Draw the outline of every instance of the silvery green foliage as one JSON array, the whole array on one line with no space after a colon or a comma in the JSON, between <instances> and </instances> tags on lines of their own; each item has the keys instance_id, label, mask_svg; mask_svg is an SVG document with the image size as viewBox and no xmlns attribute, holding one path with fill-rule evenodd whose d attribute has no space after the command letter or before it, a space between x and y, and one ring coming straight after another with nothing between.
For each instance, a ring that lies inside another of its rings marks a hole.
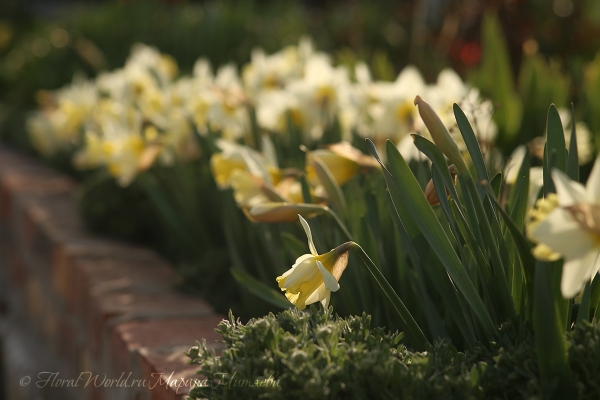
<instances>
[{"instance_id":1,"label":"silvery green foliage","mask_svg":"<svg viewBox=\"0 0 600 400\"><path fill-rule=\"evenodd\" d=\"M512 398L521 399L535 398L549 399L555 389L555 382L543 383L539 375L533 335L525 326L516 327L508 322L499 327L499 339L488 346L482 346L464 353L458 351L446 340L436 342L431 350L423 353L413 352L400 343L403 334L385 332L379 328L371 329L369 315L341 318L332 315L331 308L323 312L312 306L309 312L289 310L242 324L231 315L219 325L218 331L224 338L225 348L219 358L201 342L189 351L190 362L201 366L198 372L208 378L190 392L190 399L247 399L251 398L272 399L389 399L396 398L419 399L423 398L464 399ZM600 357L600 326L583 321L566 337L569 342L569 362L574 372L577 392L574 398L589 399L600 397L600 386L593 377L600 375L600 365L597 361Z\"/></svg>"}]
</instances>

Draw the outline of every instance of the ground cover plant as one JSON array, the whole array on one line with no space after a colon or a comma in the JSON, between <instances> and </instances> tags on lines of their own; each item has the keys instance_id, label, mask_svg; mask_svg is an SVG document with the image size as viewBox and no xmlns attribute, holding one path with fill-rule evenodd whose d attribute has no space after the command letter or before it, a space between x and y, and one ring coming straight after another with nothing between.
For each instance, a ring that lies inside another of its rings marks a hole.
<instances>
[{"instance_id":1,"label":"ground cover plant","mask_svg":"<svg viewBox=\"0 0 600 400\"><path fill-rule=\"evenodd\" d=\"M502 399L511 398L551 398L557 383L540 380L540 369L535 356L536 350L532 333L523 326L516 327L509 323L502 324L498 329L499 339L489 347L483 346L461 352L456 350L448 340L436 341L428 352L413 352L400 343L403 335L372 327L370 318L366 315L343 318L334 316L331 309L323 311L314 307L308 312L290 310L266 316L243 324L231 315L219 325L218 331L223 335L227 347L218 358L200 343L189 351L190 362L198 364L199 372L207 379L199 379L189 397L193 399L209 398L215 399L250 398L282 399L287 398L407 399L438 398ZM598 373L598 363L591 361L598 351L599 325L585 322L576 325L566 338L569 350L568 361L573 370L575 388L569 398L589 399L598 398L599 388L591 377Z\"/></svg>"}]
</instances>

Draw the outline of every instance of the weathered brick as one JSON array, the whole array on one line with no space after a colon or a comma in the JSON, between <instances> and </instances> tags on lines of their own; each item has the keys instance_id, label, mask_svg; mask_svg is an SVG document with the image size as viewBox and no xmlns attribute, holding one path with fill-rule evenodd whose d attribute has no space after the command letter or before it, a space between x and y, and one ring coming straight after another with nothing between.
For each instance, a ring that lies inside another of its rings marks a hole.
<instances>
[{"instance_id":1,"label":"weathered brick","mask_svg":"<svg viewBox=\"0 0 600 400\"><path fill-rule=\"evenodd\" d=\"M141 348L139 351L139 357L145 381L149 383L150 398L153 400L181 400L187 395L197 380L203 381L205 377L195 374L199 366L187 364L187 358L184 353L189 350L189 346L172 346L160 348Z\"/></svg>"},{"instance_id":2,"label":"weathered brick","mask_svg":"<svg viewBox=\"0 0 600 400\"><path fill-rule=\"evenodd\" d=\"M198 298L173 292L161 292L155 293L139 291L135 292L112 292L93 295L92 306L89 313L88 328L90 343L93 352L97 353L100 349L102 335L109 322L117 323L135 319L153 319L187 317L203 317L211 315L213 311L207 303Z\"/></svg>"},{"instance_id":3,"label":"weathered brick","mask_svg":"<svg viewBox=\"0 0 600 400\"><path fill-rule=\"evenodd\" d=\"M81 285L82 275L76 267L78 260L86 260L109 259L125 262L129 261L134 262L153 264L164 263L155 253L143 248L123 244L118 242L97 238L83 232L81 235L63 240L53 246L52 265L53 280L56 288L61 295L70 311L81 308L77 303L82 299L79 294L82 290Z\"/></svg>"},{"instance_id":4,"label":"weathered brick","mask_svg":"<svg viewBox=\"0 0 600 400\"><path fill-rule=\"evenodd\" d=\"M72 284L71 303L71 309L76 313L85 315L91 311L90 301L99 295L112 292L136 291L157 292L171 290L175 280L175 275L172 269L165 263L157 259L153 263L145 260L124 260L113 257L106 258L94 259L87 258L77 259L72 263L70 278L78 284Z\"/></svg>"},{"instance_id":5,"label":"weathered brick","mask_svg":"<svg viewBox=\"0 0 600 400\"><path fill-rule=\"evenodd\" d=\"M183 318L129 321L115 325L111 331L111 351L113 362L113 370L117 373L130 370L131 357L138 349L146 347L153 348L168 347L178 345L187 346L188 349L194 345L196 341L206 340L207 344L219 348L222 337L214 331L223 318L218 315L214 314L206 317L196 318Z\"/></svg>"},{"instance_id":6,"label":"weathered brick","mask_svg":"<svg viewBox=\"0 0 600 400\"><path fill-rule=\"evenodd\" d=\"M13 212L15 197L20 194L42 194L70 192L74 190L75 186L74 182L67 177L50 174L44 169L30 169L28 170L18 170L2 171L0 174L0 218L5 219Z\"/></svg>"},{"instance_id":7,"label":"weathered brick","mask_svg":"<svg viewBox=\"0 0 600 400\"><path fill-rule=\"evenodd\" d=\"M27 267L19 253L14 247L11 247L9 251L9 262L5 264L10 268L10 274L13 284L17 287L23 287L26 281L29 274Z\"/></svg>"}]
</instances>

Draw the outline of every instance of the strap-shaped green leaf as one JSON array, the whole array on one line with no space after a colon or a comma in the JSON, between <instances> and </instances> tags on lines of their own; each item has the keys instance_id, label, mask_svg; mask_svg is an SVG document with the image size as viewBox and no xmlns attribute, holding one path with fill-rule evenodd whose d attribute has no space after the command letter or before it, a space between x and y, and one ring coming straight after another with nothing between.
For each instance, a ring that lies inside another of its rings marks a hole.
<instances>
[{"instance_id":1,"label":"strap-shaped green leaf","mask_svg":"<svg viewBox=\"0 0 600 400\"><path fill-rule=\"evenodd\" d=\"M397 187L402 198L394 199L399 205L406 207L415 217L415 221L421 231L444 266L447 272L479 320L486 335L491 338L497 335L496 328L475 287L467 274L440 223L427 201L410 169L398 150L389 140L386 147L391 174L399 183Z\"/></svg>"},{"instance_id":2,"label":"strap-shaped green leaf","mask_svg":"<svg viewBox=\"0 0 600 400\"><path fill-rule=\"evenodd\" d=\"M571 102L571 131L567 163L566 170L567 175L573 180L578 181L579 179L579 164L577 142L576 130L575 115L574 106Z\"/></svg>"},{"instance_id":3,"label":"strap-shaped green leaf","mask_svg":"<svg viewBox=\"0 0 600 400\"><path fill-rule=\"evenodd\" d=\"M555 263L545 263L538 261L535 268L534 297L533 324L535 334L535 341L539 368L542 379L549 381L558 381L553 398L560 399L569 398L574 392L571 383L571 373L567 358L564 336L564 322L560 312L555 302L550 273L551 268L556 267Z\"/></svg>"},{"instance_id":4,"label":"strap-shaped green leaf","mask_svg":"<svg viewBox=\"0 0 600 400\"><path fill-rule=\"evenodd\" d=\"M566 163L567 159L565 139L561 120L556 107L552 104L549 109L547 117L547 124L546 145L544 151L544 193L546 194L555 192L555 187L551 177L551 173L552 169L556 168L564 172L566 169Z\"/></svg>"},{"instance_id":5,"label":"strap-shaped green leaf","mask_svg":"<svg viewBox=\"0 0 600 400\"><path fill-rule=\"evenodd\" d=\"M518 227L514 223L509 216L499 205L494 197L490 197L497 204L497 208L507 227L512 236L523 266L523 273L526 283L533 283L533 265L535 264L535 260L531 253L531 246L526 238ZM490 187L485 185L488 195L493 195Z\"/></svg>"},{"instance_id":6,"label":"strap-shaped green leaf","mask_svg":"<svg viewBox=\"0 0 600 400\"><path fill-rule=\"evenodd\" d=\"M284 309L292 307L292 304L287 300L285 296L269 286L253 277L247 273L237 268L231 268L230 271L237 282L243 287L253 294L271 304Z\"/></svg>"},{"instance_id":7,"label":"strap-shaped green leaf","mask_svg":"<svg viewBox=\"0 0 600 400\"><path fill-rule=\"evenodd\" d=\"M470 315L469 310L462 309L460 296L436 254L415 222L415 217L408 208L404 207L402 199L402 194L399 188L399 182L390 172L385 166L379 156L373 142L367 139L367 146L372 154L381 165L385 180L389 190L390 197L394 206L394 209L406 231L406 232L412 243L414 249L418 249L420 262L420 266L424 268L449 311L456 324L468 345L472 347L476 344L475 331L472 325L465 314ZM420 193L420 188L417 182L417 189Z\"/></svg>"},{"instance_id":8,"label":"strap-shaped green leaf","mask_svg":"<svg viewBox=\"0 0 600 400\"><path fill-rule=\"evenodd\" d=\"M454 114L459 128L478 175L478 180L490 181L487 171L484 159L476 137L472 128L466 116L460 107L454 103L453 108Z\"/></svg>"}]
</instances>

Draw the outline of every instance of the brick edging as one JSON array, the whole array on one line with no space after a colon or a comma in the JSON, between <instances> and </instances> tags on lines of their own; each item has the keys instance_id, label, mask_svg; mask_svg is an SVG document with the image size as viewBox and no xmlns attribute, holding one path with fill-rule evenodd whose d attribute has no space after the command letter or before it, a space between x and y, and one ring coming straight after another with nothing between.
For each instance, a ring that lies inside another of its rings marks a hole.
<instances>
[{"instance_id":1,"label":"brick edging","mask_svg":"<svg viewBox=\"0 0 600 400\"><path fill-rule=\"evenodd\" d=\"M183 352L204 338L210 347L220 350L220 336L213 331L222 318L203 300L179 293L172 288L175 276L172 268L153 252L146 249L96 237L83 229L76 201L77 184L68 177L44 166L38 161L0 146L0 251L2 272L6 277L9 330L35 331L61 366L60 378L75 380L75 387L52 388L72 399L182 399L189 390L188 383L198 368L187 364ZM14 397L27 398L19 384L19 378L9 365L4 365L8 370L6 386ZM33 375L31 386L42 378Z\"/></svg>"}]
</instances>

